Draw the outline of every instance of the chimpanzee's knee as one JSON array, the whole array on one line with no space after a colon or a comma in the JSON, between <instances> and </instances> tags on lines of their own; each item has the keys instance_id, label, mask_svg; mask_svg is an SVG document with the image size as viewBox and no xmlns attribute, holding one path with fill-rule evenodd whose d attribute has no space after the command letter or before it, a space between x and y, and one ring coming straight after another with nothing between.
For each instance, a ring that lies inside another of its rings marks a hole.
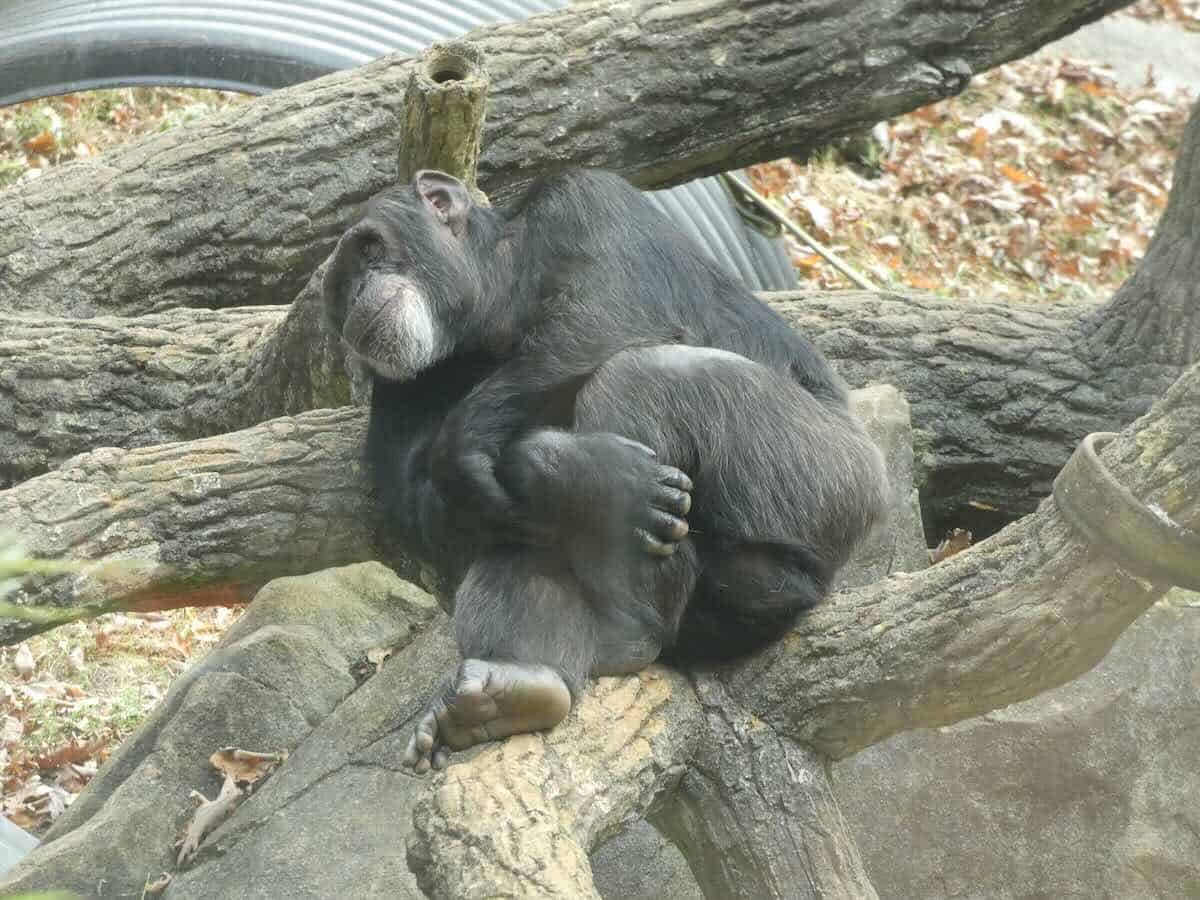
<instances>
[{"instance_id":1,"label":"chimpanzee's knee","mask_svg":"<svg viewBox=\"0 0 1200 900\"><path fill-rule=\"evenodd\" d=\"M738 354L718 349L683 345L662 345L621 351L601 366L580 391L576 399L575 426L577 431L609 431L645 444L656 451L661 461L692 473L712 446L713 413L733 400L743 405L755 404L764 380L776 377L767 368Z\"/></svg>"},{"instance_id":2,"label":"chimpanzee's knee","mask_svg":"<svg viewBox=\"0 0 1200 900\"><path fill-rule=\"evenodd\" d=\"M605 363L579 392L576 403L577 431L611 431L653 447L660 461L683 470L695 482L688 522L694 534L758 542L783 535L808 547L836 568L876 519L883 479L881 455L841 401L817 398L786 370L777 370L728 351L679 345L666 345L622 351Z\"/></svg>"}]
</instances>

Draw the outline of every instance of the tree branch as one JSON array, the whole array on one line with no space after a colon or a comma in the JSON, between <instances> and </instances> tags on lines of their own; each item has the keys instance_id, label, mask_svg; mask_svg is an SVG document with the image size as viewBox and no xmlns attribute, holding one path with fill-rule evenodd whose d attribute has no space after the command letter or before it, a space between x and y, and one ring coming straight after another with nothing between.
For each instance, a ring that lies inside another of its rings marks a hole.
<instances>
[{"instance_id":1,"label":"tree branch","mask_svg":"<svg viewBox=\"0 0 1200 900\"><path fill-rule=\"evenodd\" d=\"M1099 548L1093 548L1065 522L1051 498L1034 513L973 548L923 572L897 576L840 594L808 615L785 640L722 676L736 699L782 732L838 760L902 730L949 724L1022 700L1077 677L1097 663L1129 624L1167 591L1168 584L1151 582L1124 570ZM1122 432L1100 455L1112 474L1144 503L1152 504L1186 533L1200 531L1200 367L1190 368L1149 413Z\"/></svg>"},{"instance_id":2,"label":"tree branch","mask_svg":"<svg viewBox=\"0 0 1200 900\"><path fill-rule=\"evenodd\" d=\"M750 900L768 897L809 898L872 898L877 897L832 791L827 761L741 710L716 679L700 676L695 687L706 712L697 752L676 793L653 819L682 850L709 896Z\"/></svg>"},{"instance_id":3,"label":"tree branch","mask_svg":"<svg viewBox=\"0 0 1200 900\"><path fill-rule=\"evenodd\" d=\"M365 433L365 411L350 409L316 411L217 437L127 451L105 448L74 458L57 471L27 481L0 494L0 522L20 536L28 552L35 556L103 561L106 565L71 576L43 579L30 590L36 602L67 606L92 605L98 612L111 607L187 605L232 600L277 575L311 571L329 565L370 558L373 554L371 514L360 461ZM35 622L0 630L0 637L11 641L46 628Z\"/></svg>"},{"instance_id":4,"label":"tree branch","mask_svg":"<svg viewBox=\"0 0 1200 900\"><path fill-rule=\"evenodd\" d=\"M483 52L492 78L479 184L496 201L512 197L534 176L572 164L614 168L644 186L665 185L825 144L832 138L961 91L972 74L1022 56L1124 4L1129 0L996 0L990 3L830 4L807 0L624 3L608 0L572 5L559 13L476 31L470 37ZM365 198L393 182L405 84L412 62L394 56L269 95L196 124L148 137L92 160L74 162L0 197L0 309L81 317L107 312L133 315L182 306L224 307L279 302L295 296Z\"/></svg>"},{"instance_id":5,"label":"tree branch","mask_svg":"<svg viewBox=\"0 0 1200 900\"><path fill-rule=\"evenodd\" d=\"M656 798L679 780L700 730L699 710L683 677L656 667L634 679L601 678L572 716L572 727L540 735L525 735L488 747L467 765L455 766L418 800L413 815L414 832L408 846L408 862L423 891L431 898L518 897L596 897L587 854L601 837L632 816L644 815Z\"/></svg>"}]
</instances>

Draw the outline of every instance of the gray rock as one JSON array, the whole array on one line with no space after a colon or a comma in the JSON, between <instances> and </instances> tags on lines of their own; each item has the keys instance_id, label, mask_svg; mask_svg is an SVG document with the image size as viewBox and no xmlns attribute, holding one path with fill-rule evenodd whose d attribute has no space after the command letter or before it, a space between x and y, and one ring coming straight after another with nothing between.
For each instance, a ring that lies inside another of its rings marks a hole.
<instances>
[{"instance_id":1,"label":"gray rock","mask_svg":"<svg viewBox=\"0 0 1200 900\"><path fill-rule=\"evenodd\" d=\"M880 897L1048 900L1064 898L1200 898L1200 611L1178 592L1135 621L1100 665L1079 679L1036 698L954 726L902 734L834 767L839 799Z\"/></svg>"},{"instance_id":2,"label":"gray rock","mask_svg":"<svg viewBox=\"0 0 1200 900\"><path fill-rule=\"evenodd\" d=\"M0 895L29 890L66 889L84 896L140 896L145 880L174 867L172 839L192 811L188 794L193 788L212 798L220 786L207 758L224 745L259 751L291 750L307 738L357 687L350 669L372 648L404 643L438 613L434 600L377 563L365 563L303 577L278 579L261 590L243 618L230 629L216 650L177 680L165 698L134 735L126 740L47 836L45 842L0 881ZM250 897L241 884L238 895ZM261 798L256 794L242 809ZM266 784L280 780L281 771Z\"/></svg>"}]
</instances>

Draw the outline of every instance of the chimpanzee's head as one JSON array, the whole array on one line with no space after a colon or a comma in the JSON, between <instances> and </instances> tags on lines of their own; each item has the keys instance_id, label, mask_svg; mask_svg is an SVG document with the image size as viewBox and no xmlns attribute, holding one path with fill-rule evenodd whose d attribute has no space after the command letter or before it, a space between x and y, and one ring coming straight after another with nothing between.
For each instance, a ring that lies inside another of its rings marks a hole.
<instances>
[{"instance_id":1,"label":"chimpanzee's head","mask_svg":"<svg viewBox=\"0 0 1200 900\"><path fill-rule=\"evenodd\" d=\"M385 190L371 199L361 220L342 235L324 279L323 288L327 317L349 348L377 374L398 381L408 380L461 347L474 331L483 288L486 235L477 234L491 223L486 211L475 206L464 183L442 172L426 170L416 173L410 186Z\"/></svg>"}]
</instances>

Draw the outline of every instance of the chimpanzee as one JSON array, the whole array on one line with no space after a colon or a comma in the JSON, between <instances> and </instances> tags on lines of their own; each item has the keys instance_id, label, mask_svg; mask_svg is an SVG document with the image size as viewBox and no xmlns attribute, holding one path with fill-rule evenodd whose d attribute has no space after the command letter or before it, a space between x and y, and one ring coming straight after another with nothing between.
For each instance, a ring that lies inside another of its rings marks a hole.
<instances>
[{"instance_id":1,"label":"chimpanzee","mask_svg":"<svg viewBox=\"0 0 1200 900\"><path fill-rule=\"evenodd\" d=\"M885 479L879 452L848 412L846 390L821 354L617 175L575 170L540 180L513 209L492 209L473 202L465 185L444 173L423 170L410 183L372 197L362 219L343 234L323 286L329 318L348 346L374 373L367 454L379 500L400 540L456 583L453 616L463 663L418 722L406 762L419 771L445 766L449 752L506 735L549 728L565 718L586 676L639 671L661 656L681 662L726 659L768 644L827 592L834 573L880 516Z\"/></svg>"}]
</instances>

